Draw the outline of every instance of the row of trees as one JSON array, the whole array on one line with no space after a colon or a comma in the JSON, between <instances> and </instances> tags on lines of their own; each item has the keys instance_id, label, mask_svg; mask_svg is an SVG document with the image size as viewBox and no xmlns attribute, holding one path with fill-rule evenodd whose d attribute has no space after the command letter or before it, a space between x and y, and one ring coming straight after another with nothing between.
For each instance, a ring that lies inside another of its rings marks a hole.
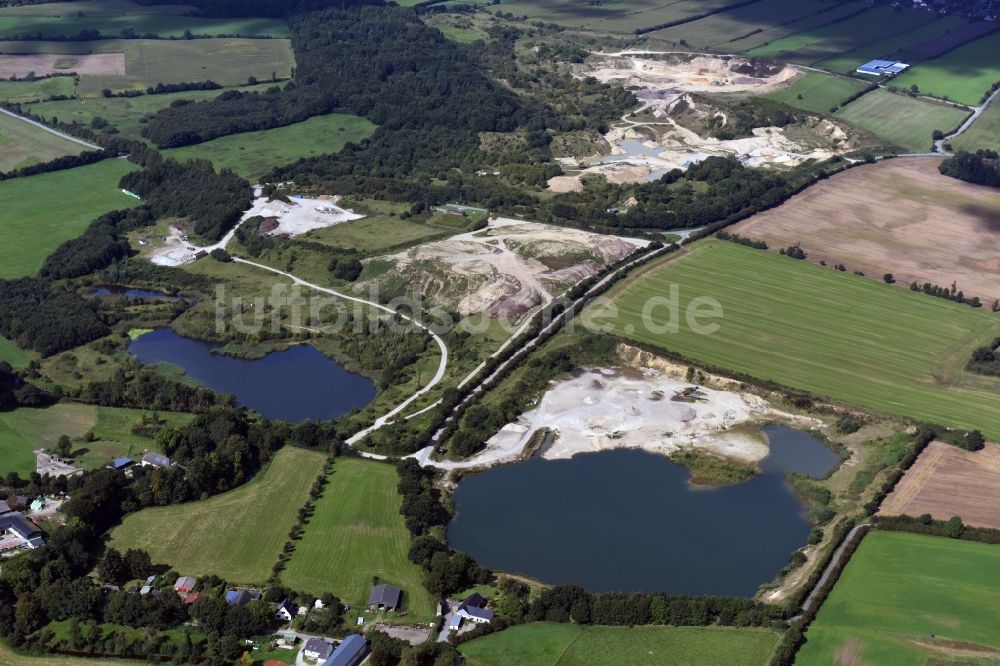
<instances>
[{"instance_id":1,"label":"row of trees","mask_svg":"<svg viewBox=\"0 0 1000 666\"><path fill-rule=\"evenodd\" d=\"M990 150L980 150L975 153L961 151L952 157L945 160L939 165L939 170L942 174L968 182L976 184L994 187L1000 187L1000 164L997 152Z\"/></svg>"}]
</instances>

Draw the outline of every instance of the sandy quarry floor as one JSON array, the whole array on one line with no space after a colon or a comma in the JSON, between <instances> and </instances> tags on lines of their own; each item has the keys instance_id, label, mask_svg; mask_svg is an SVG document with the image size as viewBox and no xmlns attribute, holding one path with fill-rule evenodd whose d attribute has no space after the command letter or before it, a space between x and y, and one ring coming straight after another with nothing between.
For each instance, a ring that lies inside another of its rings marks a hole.
<instances>
[{"instance_id":1,"label":"sandy quarry floor","mask_svg":"<svg viewBox=\"0 0 1000 666\"><path fill-rule=\"evenodd\" d=\"M277 218L278 226L267 233L273 236L293 237L313 230L327 227L364 217L349 210L337 206L335 197L323 196L316 199L310 199L295 197L288 203L277 200L269 201L265 198L258 196L254 201L252 207L244 213L241 223L253 217ZM209 252L216 247L226 247L233 234L232 230L220 243L205 247L196 246L182 239L183 230L171 226L170 234L148 253L149 258L155 265L176 266L192 262L199 251Z\"/></svg>"},{"instance_id":2,"label":"sandy quarry floor","mask_svg":"<svg viewBox=\"0 0 1000 666\"><path fill-rule=\"evenodd\" d=\"M518 318L571 285L592 275L607 265L648 244L647 240L595 234L579 230L504 218L493 218L486 229L455 235L446 240L423 244L400 253L372 259L368 262L389 263L393 268L373 278L360 280L358 288L364 291L379 285L401 285L417 291L426 298L454 307L463 315L482 313L494 318ZM549 268L556 263L560 268Z\"/></svg>"},{"instance_id":3,"label":"sandy quarry floor","mask_svg":"<svg viewBox=\"0 0 1000 666\"><path fill-rule=\"evenodd\" d=\"M734 156L750 167L793 167L807 160L822 160L854 149L843 129L829 120L815 118L791 135L784 127L757 127L751 137L727 140L703 136L677 123L671 116L682 105L691 112L705 116L726 116L724 111L695 101L690 94L700 92L748 92L762 94L781 87L799 73L789 65L764 78L749 77L732 69L744 63L745 59L701 56L596 54L586 63L574 66L573 74L578 77L593 76L604 82L617 83L632 90L642 105L627 115L603 137L610 147L610 155L580 158L586 166L579 174L555 177L548 186L559 193L580 188L580 179L600 175L615 184L653 180L673 169L682 169L713 156Z\"/></svg>"},{"instance_id":4,"label":"sandy quarry floor","mask_svg":"<svg viewBox=\"0 0 1000 666\"><path fill-rule=\"evenodd\" d=\"M23 77L32 72L39 76L51 74L66 74L74 72L80 75L101 75L126 76L125 53L104 53L100 54L70 55L58 54L0 55L0 78Z\"/></svg>"},{"instance_id":5,"label":"sandy quarry floor","mask_svg":"<svg viewBox=\"0 0 1000 666\"><path fill-rule=\"evenodd\" d=\"M624 52L620 54L595 54L587 62L574 67L574 76L582 77L591 76L604 83L618 82L627 87L655 90L671 90L679 92L752 92L761 94L778 89L785 82L797 75L797 71L791 66L786 66L772 76L761 78L753 77L734 71L734 67L747 62L742 58L730 58L703 56L692 57Z\"/></svg>"},{"instance_id":6,"label":"sandy quarry floor","mask_svg":"<svg viewBox=\"0 0 1000 666\"><path fill-rule=\"evenodd\" d=\"M735 426L776 417L788 417L757 396L701 387L707 399L692 403L672 401L671 396L692 384L649 368L640 372L630 368L602 368L580 371L569 379L552 383L536 408L525 413L488 440L486 449L470 459L462 461L436 461L431 464L446 470L480 468L518 460L537 429L546 428L558 432L556 440L541 456L547 459L567 459L577 454L624 448L640 449L666 455L687 447L751 464L768 456L768 445L760 439L731 429Z\"/></svg>"},{"instance_id":7,"label":"sandy quarry floor","mask_svg":"<svg viewBox=\"0 0 1000 666\"><path fill-rule=\"evenodd\" d=\"M980 527L1000 529L1000 444L987 444L982 451L970 452L939 441L928 445L880 507L879 515L902 515L918 516L927 513L936 519L945 520L958 515L965 524Z\"/></svg>"},{"instance_id":8,"label":"sandy quarry floor","mask_svg":"<svg viewBox=\"0 0 1000 666\"><path fill-rule=\"evenodd\" d=\"M954 281L968 295L977 295L988 304L1000 297L1000 190L968 184L938 173L939 159L922 157L892 159L851 169L813 186L778 207L750 218L733 229L739 234L767 241L773 249L799 242L812 262L844 263L849 271L859 270L878 279L886 272L892 272L900 287L907 287L913 280L948 286Z\"/></svg>"},{"instance_id":9,"label":"sandy quarry floor","mask_svg":"<svg viewBox=\"0 0 1000 666\"><path fill-rule=\"evenodd\" d=\"M643 376L615 369L597 369L583 372L573 378L556 384L545 394L537 408L526 413L514 424L510 424L488 441L488 445L503 448L523 448L534 431L545 426L559 433L556 440L542 455L548 459L569 458L576 454L622 448L638 448L668 455L682 448L692 447L747 463L754 463L767 456L767 444L750 436L726 431L733 426L766 416L771 411L768 403L754 395L704 389L707 400L690 403L673 401L671 397L692 384L649 371Z\"/></svg>"}]
</instances>

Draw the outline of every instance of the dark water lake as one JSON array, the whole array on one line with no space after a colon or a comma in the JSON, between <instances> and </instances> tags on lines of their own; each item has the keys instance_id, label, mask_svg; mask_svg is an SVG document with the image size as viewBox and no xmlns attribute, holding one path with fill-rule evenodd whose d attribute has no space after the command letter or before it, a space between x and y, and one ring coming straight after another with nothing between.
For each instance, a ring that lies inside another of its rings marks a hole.
<instances>
[{"instance_id":1,"label":"dark water lake","mask_svg":"<svg viewBox=\"0 0 1000 666\"><path fill-rule=\"evenodd\" d=\"M134 288L112 285L102 285L94 288L89 294L98 297L121 297L129 299L143 299L147 300L163 298L170 298L165 292L157 290Z\"/></svg>"},{"instance_id":2,"label":"dark water lake","mask_svg":"<svg viewBox=\"0 0 1000 666\"><path fill-rule=\"evenodd\" d=\"M810 529L805 506L795 498L783 476L787 470L822 476L836 464L838 458L819 441L805 433L776 425L766 430L772 453L761 463L761 474L742 484L708 488L690 485L690 472L665 457L637 450L621 450L579 455L567 460L532 459L463 478L454 492L456 515L448 529L448 542L490 568L523 574L554 584L579 584L593 591L661 591L674 594L751 596L784 566L794 550L804 545Z\"/></svg>"},{"instance_id":3,"label":"dark water lake","mask_svg":"<svg viewBox=\"0 0 1000 666\"><path fill-rule=\"evenodd\" d=\"M285 351L271 353L259 360L246 360L214 353L221 345L186 338L169 329L159 329L139 337L130 344L129 351L144 364L169 363L183 368L188 376L210 389L234 394L238 404L254 410L269 419L281 419L293 423L334 419L371 402L377 393L374 384L369 378L350 372L309 345L292 345Z\"/></svg>"}]
</instances>

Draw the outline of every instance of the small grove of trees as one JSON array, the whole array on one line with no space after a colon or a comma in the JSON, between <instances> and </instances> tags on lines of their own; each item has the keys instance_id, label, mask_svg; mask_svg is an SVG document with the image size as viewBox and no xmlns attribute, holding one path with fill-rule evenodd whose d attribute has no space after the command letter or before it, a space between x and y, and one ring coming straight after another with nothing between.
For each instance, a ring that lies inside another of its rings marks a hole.
<instances>
[{"instance_id":1,"label":"small grove of trees","mask_svg":"<svg viewBox=\"0 0 1000 666\"><path fill-rule=\"evenodd\" d=\"M972 355L966 367L970 371L988 375L1000 376L1000 357L998 357L997 352L1000 348L1000 338L996 338L988 345L980 347L973 351Z\"/></svg>"},{"instance_id":2,"label":"small grove of trees","mask_svg":"<svg viewBox=\"0 0 1000 666\"><path fill-rule=\"evenodd\" d=\"M995 187L1000 187L1000 163L998 163L998 152L990 150L980 150L975 153L971 153L963 151L943 161L939 166L939 170L942 174L971 183Z\"/></svg>"}]
</instances>

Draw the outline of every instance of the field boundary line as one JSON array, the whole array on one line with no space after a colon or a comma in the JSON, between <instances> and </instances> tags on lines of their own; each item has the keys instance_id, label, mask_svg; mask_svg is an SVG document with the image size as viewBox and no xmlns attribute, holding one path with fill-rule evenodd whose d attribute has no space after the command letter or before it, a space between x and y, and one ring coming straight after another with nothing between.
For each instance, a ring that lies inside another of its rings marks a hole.
<instances>
[{"instance_id":1,"label":"field boundary line","mask_svg":"<svg viewBox=\"0 0 1000 666\"><path fill-rule=\"evenodd\" d=\"M19 115L5 109L0 108L0 112L6 115L36 127L48 133L90 149L104 151L101 147L72 136L25 117Z\"/></svg>"}]
</instances>

